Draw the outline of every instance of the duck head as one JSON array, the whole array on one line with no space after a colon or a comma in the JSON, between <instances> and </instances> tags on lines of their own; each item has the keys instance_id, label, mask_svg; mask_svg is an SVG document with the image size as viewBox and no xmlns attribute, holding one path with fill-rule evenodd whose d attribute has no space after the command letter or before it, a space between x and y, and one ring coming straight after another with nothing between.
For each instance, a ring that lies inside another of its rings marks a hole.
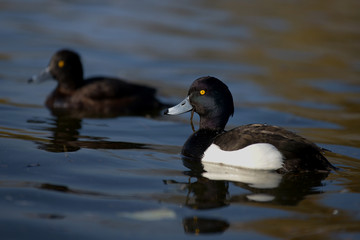
<instances>
[{"instance_id":1,"label":"duck head","mask_svg":"<svg viewBox=\"0 0 360 240\"><path fill-rule=\"evenodd\" d=\"M200 117L200 129L209 129L219 131L223 130L228 121L229 117L233 115L234 109L232 94L224 83L218 79L214 77L207 76L196 79L192 84L188 92L188 96L181 102L177 105L166 110L164 114L171 115L176 115L191 111L196 112Z\"/></svg>"},{"instance_id":2,"label":"duck head","mask_svg":"<svg viewBox=\"0 0 360 240\"><path fill-rule=\"evenodd\" d=\"M83 81L83 69L80 57L78 54L70 50L63 49L57 52L53 55L47 68L40 72L40 74L34 76L27 81L30 82L42 82L46 80L53 79L57 80L60 88L68 89L69 90L73 90L77 88L82 85Z\"/></svg>"}]
</instances>

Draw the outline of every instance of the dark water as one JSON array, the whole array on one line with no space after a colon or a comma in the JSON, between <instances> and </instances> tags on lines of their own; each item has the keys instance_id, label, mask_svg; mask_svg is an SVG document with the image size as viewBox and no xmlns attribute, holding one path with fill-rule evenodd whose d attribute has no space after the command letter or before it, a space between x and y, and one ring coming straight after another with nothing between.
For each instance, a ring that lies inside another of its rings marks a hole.
<instances>
[{"instance_id":1,"label":"dark water","mask_svg":"<svg viewBox=\"0 0 360 240\"><path fill-rule=\"evenodd\" d=\"M195 235L205 238L236 239L360 239L360 2L356 0L334 1L155 1L19 1L0 1L0 239L183 239ZM75 49L81 54L87 76L102 74L121 77L158 88L161 99L175 103L185 97L188 87L195 78L206 75L216 76L228 84L233 94L236 108L227 128L253 122L279 125L295 131L332 151L326 155L331 162L343 170L325 175L281 176L269 173L217 168L200 177L191 177L192 172L184 166L179 153L184 142L191 133L188 115L177 117L122 117L103 119L76 119L64 116L53 116L43 105L46 97L55 86L54 81L38 85L27 85L26 79L44 68L55 51L64 47Z\"/></svg>"}]
</instances>

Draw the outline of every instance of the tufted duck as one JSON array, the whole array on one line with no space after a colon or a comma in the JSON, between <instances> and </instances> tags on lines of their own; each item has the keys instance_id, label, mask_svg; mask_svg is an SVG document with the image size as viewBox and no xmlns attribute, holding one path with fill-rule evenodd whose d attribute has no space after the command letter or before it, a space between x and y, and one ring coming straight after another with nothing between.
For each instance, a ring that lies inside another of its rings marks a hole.
<instances>
[{"instance_id":1,"label":"tufted duck","mask_svg":"<svg viewBox=\"0 0 360 240\"><path fill-rule=\"evenodd\" d=\"M95 77L83 80L83 67L79 55L73 51L64 49L57 52L52 56L48 67L39 74L34 76L27 81L30 82L41 82L45 80L53 78L57 81L57 87L48 97L45 104L49 109L53 110L81 112L87 115L101 116L116 115L135 115L158 114L164 106L155 96L156 91L154 88L127 82L119 79L106 77Z\"/></svg>"},{"instance_id":2,"label":"tufted duck","mask_svg":"<svg viewBox=\"0 0 360 240\"><path fill-rule=\"evenodd\" d=\"M216 78L207 76L200 78L194 81L189 90L187 98L177 105L166 110L164 114L175 115L191 111L197 113L200 117L200 125L199 130L193 133L184 144L182 151L183 157L199 160L203 162L218 163L226 165L252 169L265 170L274 170L280 173L290 172L311 171L328 171L336 169L321 153L321 149L310 141L292 132L280 127L261 124L251 124L237 127L229 131L224 131L225 126L234 111L233 98L228 88L223 82Z\"/></svg>"}]
</instances>

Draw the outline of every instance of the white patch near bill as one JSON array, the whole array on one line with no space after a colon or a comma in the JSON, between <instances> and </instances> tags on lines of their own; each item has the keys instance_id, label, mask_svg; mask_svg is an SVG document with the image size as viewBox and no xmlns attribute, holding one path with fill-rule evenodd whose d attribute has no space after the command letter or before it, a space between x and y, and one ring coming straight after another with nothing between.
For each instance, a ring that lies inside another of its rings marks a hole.
<instances>
[{"instance_id":1,"label":"white patch near bill","mask_svg":"<svg viewBox=\"0 0 360 240\"><path fill-rule=\"evenodd\" d=\"M266 143L256 143L241 149L232 151L225 151L220 149L220 147L215 144L211 144L209 148L205 151L202 160L202 162L218 163L230 166L253 169L258 170L275 170L281 168L283 163L283 157L281 153L273 145Z\"/></svg>"}]
</instances>

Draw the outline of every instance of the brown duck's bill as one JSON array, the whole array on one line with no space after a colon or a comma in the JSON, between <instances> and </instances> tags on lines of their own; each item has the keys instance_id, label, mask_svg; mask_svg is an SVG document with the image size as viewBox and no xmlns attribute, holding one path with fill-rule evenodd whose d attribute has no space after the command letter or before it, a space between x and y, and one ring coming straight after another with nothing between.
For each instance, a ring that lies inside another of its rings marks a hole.
<instances>
[{"instance_id":1,"label":"brown duck's bill","mask_svg":"<svg viewBox=\"0 0 360 240\"><path fill-rule=\"evenodd\" d=\"M40 83L45 81L48 80L52 79L52 76L50 72L50 68L48 67L42 71L37 75L32 76L29 80L28 78L28 83Z\"/></svg>"}]
</instances>

